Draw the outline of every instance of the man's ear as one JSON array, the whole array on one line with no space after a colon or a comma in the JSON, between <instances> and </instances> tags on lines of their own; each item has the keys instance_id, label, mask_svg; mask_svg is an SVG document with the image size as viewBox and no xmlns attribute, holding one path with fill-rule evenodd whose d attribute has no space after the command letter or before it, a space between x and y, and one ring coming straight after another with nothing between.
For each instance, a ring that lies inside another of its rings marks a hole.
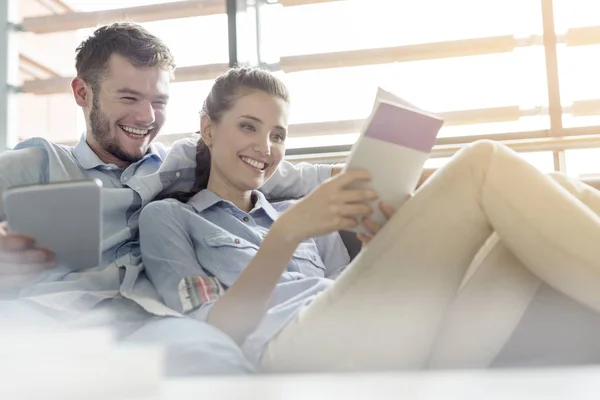
<instances>
[{"instance_id":1,"label":"man's ear","mask_svg":"<svg viewBox=\"0 0 600 400\"><path fill-rule=\"evenodd\" d=\"M92 102L92 98L93 94L90 86L80 77L75 77L71 82L71 86L74 97L77 104L81 107L87 108L91 106Z\"/></svg>"},{"instance_id":2,"label":"man's ear","mask_svg":"<svg viewBox=\"0 0 600 400\"><path fill-rule=\"evenodd\" d=\"M214 125L212 121L208 115L203 115L201 118L201 124L200 133L202 138L204 142L209 148L212 147L213 139L213 133Z\"/></svg>"}]
</instances>

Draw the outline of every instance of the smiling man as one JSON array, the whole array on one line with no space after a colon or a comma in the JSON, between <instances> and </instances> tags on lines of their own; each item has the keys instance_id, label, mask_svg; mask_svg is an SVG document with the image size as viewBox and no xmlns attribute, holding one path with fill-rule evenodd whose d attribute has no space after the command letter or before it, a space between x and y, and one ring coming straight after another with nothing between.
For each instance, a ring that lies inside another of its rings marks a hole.
<instances>
[{"instance_id":1,"label":"smiling man","mask_svg":"<svg viewBox=\"0 0 600 400\"><path fill-rule=\"evenodd\" d=\"M103 162L114 164L122 168L143 158L148 151L150 144L159 132L165 121L165 111L169 97L168 92L175 65L169 49L158 39L139 29L130 29L127 36L113 26L112 30L110 26L97 29L95 36L88 39L79 46L76 61L77 76L71 84L76 102L84 111L88 135L87 143Z\"/></svg>"},{"instance_id":2,"label":"smiling man","mask_svg":"<svg viewBox=\"0 0 600 400\"><path fill-rule=\"evenodd\" d=\"M169 48L158 38L137 24L122 21L99 28L77 48L76 65L77 75L71 85L75 101L82 109L86 120L86 132L75 147L56 145L42 138L31 139L0 155L0 192L13 186L95 178L102 182L103 210L102 264L92 269L74 271L55 263L53 252L36 247L32 239L12 235L0 224L0 301L0 325L6 325L8 314L37 322L68 322L70 326L110 326L121 339L159 343L167 348L166 370L169 375L183 375L249 372L249 365L231 339L212 327L180 315L160 302L153 287L145 276L140 254L138 220L140 211L162 191L191 188L195 178L195 139L180 141L169 150L153 141L160 132L166 118L170 81L174 75L175 64ZM332 174L332 167L307 165L297 167L287 163L279 169L264 190L266 195L276 197L301 197ZM5 218L0 207L0 222Z\"/></svg>"}]
</instances>

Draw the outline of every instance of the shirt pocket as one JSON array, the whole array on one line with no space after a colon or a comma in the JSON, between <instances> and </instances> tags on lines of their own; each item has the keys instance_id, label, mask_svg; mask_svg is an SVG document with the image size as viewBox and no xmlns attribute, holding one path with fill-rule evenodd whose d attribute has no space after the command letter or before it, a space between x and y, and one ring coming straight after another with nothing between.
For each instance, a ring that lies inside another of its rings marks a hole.
<instances>
[{"instance_id":1,"label":"shirt pocket","mask_svg":"<svg viewBox=\"0 0 600 400\"><path fill-rule=\"evenodd\" d=\"M230 287L252 260L258 251L258 246L244 239L228 233L219 233L204 239L206 244L212 253L211 264L207 265L203 262L201 263L205 269L216 276L225 287Z\"/></svg>"},{"instance_id":2,"label":"shirt pocket","mask_svg":"<svg viewBox=\"0 0 600 400\"><path fill-rule=\"evenodd\" d=\"M289 271L298 272L307 277L324 277L325 273L325 266L319 255L318 250L314 241L301 242L294 253L288 269Z\"/></svg>"}]
</instances>

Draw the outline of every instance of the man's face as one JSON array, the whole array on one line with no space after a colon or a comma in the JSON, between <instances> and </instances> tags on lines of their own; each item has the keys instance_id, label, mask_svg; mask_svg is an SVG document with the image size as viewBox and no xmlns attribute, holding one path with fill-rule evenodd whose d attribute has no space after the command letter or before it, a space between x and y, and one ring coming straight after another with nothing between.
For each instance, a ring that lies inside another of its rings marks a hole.
<instances>
[{"instance_id":1,"label":"man's face","mask_svg":"<svg viewBox=\"0 0 600 400\"><path fill-rule=\"evenodd\" d=\"M169 71L156 67L136 67L125 58L114 53L108 61L108 72L100 81L97 87L92 87L92 97L86 101L85 111L88 132L87 141L90 146L105 163L113 163L120 166L126 166L141 159L147 152L151 142L159 132L165 122L170 76Z\"/></svg>"}]
</instances>

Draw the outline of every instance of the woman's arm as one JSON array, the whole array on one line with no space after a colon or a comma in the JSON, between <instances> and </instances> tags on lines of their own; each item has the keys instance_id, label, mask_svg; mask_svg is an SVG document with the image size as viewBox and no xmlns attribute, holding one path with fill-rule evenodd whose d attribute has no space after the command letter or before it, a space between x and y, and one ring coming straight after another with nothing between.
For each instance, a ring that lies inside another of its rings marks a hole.
<instances>
[{"instance_id":1,"label":"woman's arm","mask_svg":"<svg viewBox=\"0 0 600 400\"><path fill-rule=\"evenodd\" d=\"M224 332L241 344L250 333L255 330L263 317L275 287L299 243L295 237L284 232L278 228L286 224L275 224L265 238L257 254L231 287L225 292L221 284L214 276L210 276L202 267L202 259L196 253L193 239L184 221L190 217L181 205L168 201L158 201L147 206L140 215L140 237L142 257L147 275L157 290L162 301L170 307L182 313L190 314L211 324Z\"/></svg>"},{"instance_id":2,"label":"woman's arm","mask_svg":"<svg viewBox=\"0 0 600 400\"><path fill-rule=\"evenodd\" d=\"M147 206L140 216L140 241L143 261L147 275L157 290L162 301L169 307L186 314L192 313L197 318L204 320L227 334L240 345L248 335L257 328L264 315L274 289L292 256L299 242L297 238L280 229L287 224L275 223L265 238L257 254L231 287L225 292L220 282L203 269L201 255L199 260L195 250L194 241L184 222L189 216L181 205L168 201L158 201Z\"/></svg>"},{"instance_id":3,"label":"woman's arm","mask_svg":"<svg viewBox=\"0 0 600 400\"><path fill-rule=\"evenodd\" d=\"M348 190L344 188L354 182L368 179L368 175L363 171L354 171L346 174L341 174L322 185L307 197L295 204L274 223L265 238L257 254L236 281L216 303L210 312L208 322L230 335L237 343L243 342L248 335L256 329L265 313L273 291L299 243L306 239L357 226L357 218L371 213L370 207L361 203L377 197L375 193L365 190Z\"/></svg>"},{"instance_id":4,"label":"woman's arm","mask_svg":"<svg viewBox=\"0 0 600 400\"><path fill-rule=\"evenodd\" d=\"M283 161L279 166L273 175L260 189L270 201L281 199L295 199L303 197L312 191L317 187L339 172L339 168L332 165L322 164L313 164L305 162L294 164L288 161Z\"/></svg>"},{"instance_id":5,"label":"woman's arm","mask_svg":"<svg viewBox=\"0 0 600 400\"><path fill-rule=\"evenodd\" d=\"M219 298L212 308L208 316L207 322L228 334L236 343L241 344L249 334L256 329L265 314L274 289L287 266L299 242L280 233L278 225L274 224L261 245L259 250L250 263L224 295Z\"/></svg>"},{"instance_id":6,"label":"woman's arm","mask_svg":"<svg viewBox=\"0 0 600 400\"><path fill-rule=\"evenodd\" d=\"M197 257L193 240L185 222L189 217L189 211L179 204L171 201L162 200L151 203L145 207L141 213L139 221L141 254L146 274L156 289L161 300L169 307L181 313L188 314L193 312L195 317L202 320L206 320L206 315L223 290L219 281L205 271Z\"/></svg>"},{"instance_id":7,"label":"woman's arm","mask_svg":"<svg viewBox=\"0 0 600 400\"><path fill-rule=\"evenodd\" d=\"M359 170L345 174L341 174L327 182L301 201L295 204L274 223L254 258L225 293L217 280L206 274L202 267L202 260L197 259L193 242L183 222L187 216L175 214L176 208L184 209L175 203L160 201L146 206L140 217L140 236L143 261L148 275L167 305L184 313L192 312L204 316L207 322L222 330L238 343L242 343L248 335L256 329L264 315L274 289L299 243L309 238L356 226L358 218L371 212L370 207L362 203L372 200L377 195L370 190L345 190L346 185L367 179L369 175ZM187 286L197 284L199 288Z\"/></svg>"}]
</instances>

